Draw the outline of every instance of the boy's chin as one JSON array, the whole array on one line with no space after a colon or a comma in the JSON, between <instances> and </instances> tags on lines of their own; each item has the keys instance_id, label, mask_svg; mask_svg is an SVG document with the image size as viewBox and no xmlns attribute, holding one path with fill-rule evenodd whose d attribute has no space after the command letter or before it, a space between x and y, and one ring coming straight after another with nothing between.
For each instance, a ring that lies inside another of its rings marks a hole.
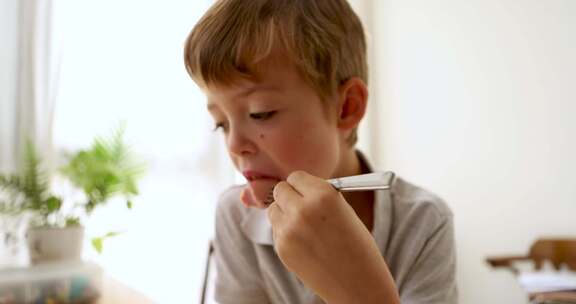
<instances>
[{"instance_id":1,"label":"boy's chin","mask_svg":"<svg viewBox=\"0 0 576 304\"><path fill-rule=\"evenodd\" d=\"M240 194L240 200L244 206L244 207L249 208L263 208L261 207L260 207L260 203L255 199L251 189L248 186L244 188Z\"/></svg>"},{"instance_id":2,"label":"boy's chin","mask_svg":"<svg viewBox=\"0 0 576 304\"><path fill-rule=\"evenodd\" d=\"M252 208L257 208L264 209L269 206L265 204L264 201L267 196L269 191L272 191L273 187L264 187L260 186L260 187L252 185L248 184L250 185L246 185L240 194L240 200L245 207Z\"/></svg>"}]
</instances>

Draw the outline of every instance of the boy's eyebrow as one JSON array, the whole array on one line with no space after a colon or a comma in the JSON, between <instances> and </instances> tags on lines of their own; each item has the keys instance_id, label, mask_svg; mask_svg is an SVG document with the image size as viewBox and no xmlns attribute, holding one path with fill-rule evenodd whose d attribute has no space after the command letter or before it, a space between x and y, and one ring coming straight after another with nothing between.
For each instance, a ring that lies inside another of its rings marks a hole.
<instances>
[{"instance_id":1,"label":"boy's eyebrow","mask_svg":"<svg viewBox=\"0 0 576 304\"><path fill-rule=\"evenodd\" d=\"M244 97L252 94L257 91L278 91L280 90L277 86L264 84L258 84L246 89L238 94L237 97Z\"/></svg>"},{"instance_id":2,"label":"boy's eyebrow","mask_svg":"<svg viewBox=\"0 0 576 304\"><path fill-rule=\"evenodd\" d=\"M268 84L257 84L245 89L237 94L236 94L235 98L245 97L253 94L257 91L265 91L278 92L282 90L277 86ZM207 106L208 112L213 112L213 111L218 109L218 106L214 103L208 102Z\"/></svg>"},{"instance_id":3,"label":"boy's eyebrow","mask_svg":"<svg viewBox=\"0 0 576 304\"><path fill-rule=\"evenodd\" d=\"M279 87L273 85L257 84L246 89L237 94L236 97L237 98L249 96L257 91L280 91ZM210 113L219 107L216 104L208 102L207 107L207 109Z\"/></svg>"}]
</instances>

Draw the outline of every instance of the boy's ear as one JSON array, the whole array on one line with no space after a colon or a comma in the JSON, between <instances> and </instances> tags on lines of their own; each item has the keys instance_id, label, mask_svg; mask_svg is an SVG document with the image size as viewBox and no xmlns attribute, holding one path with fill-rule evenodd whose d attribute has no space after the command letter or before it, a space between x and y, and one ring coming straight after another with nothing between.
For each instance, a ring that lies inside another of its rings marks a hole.
<instances>
[{"instance_id":1,"label":"boy's ear","mask_svg":"<svg viewBox=\"0 0 576 304\"><path fill-rule=\"evenodd\" d=\"M365 113L367 105L368 92L367 87L363 80L357 77L352 77L339 86L338 117L338 128L346 130L350 130L358 126Z\"/></svg>"}]
</instances>

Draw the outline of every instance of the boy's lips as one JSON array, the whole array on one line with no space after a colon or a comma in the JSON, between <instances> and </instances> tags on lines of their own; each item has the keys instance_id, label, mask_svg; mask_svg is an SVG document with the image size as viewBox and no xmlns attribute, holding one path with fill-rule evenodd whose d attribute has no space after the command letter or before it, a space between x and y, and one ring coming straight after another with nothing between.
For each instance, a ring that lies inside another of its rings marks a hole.
<instances>
[{"instance_id":1,"label":"boy's lips","mask_svg":"<svg viewBox=\"0 0 576 304\"><path fill-rule=\"evenodd\" d=\"M279 177L272 174L266 173L260 171L250 170L246 170L242 172L243 175L249 182L257 180L271 180L280 181L283 180Z\"/></svg>"},{"instance_id":2,"label":"boy's lips","mask_svg":"<svg viewBox=\"0 0 576 304\"><path fill-rule=\"evenodd\" d=\"M270 192L278 182L282 180L282 179L278 177L271 174L266 174L261 172L255 171L251 171L247 170L242 172L248 182L248 186L244 190L241 196L241 199L244 204L249 207L252 206L258 207L258 206L262 207L268 196Z\"/></svg>"}]
</instances>

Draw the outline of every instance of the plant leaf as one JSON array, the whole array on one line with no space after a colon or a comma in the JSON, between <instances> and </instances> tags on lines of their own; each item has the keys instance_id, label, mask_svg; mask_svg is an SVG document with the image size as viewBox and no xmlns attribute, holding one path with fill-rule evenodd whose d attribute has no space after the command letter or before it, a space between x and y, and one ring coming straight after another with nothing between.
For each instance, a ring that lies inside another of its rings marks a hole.
<instances>
[{"instance_id":1,"label":"plant leaf","mask_svg":"<svg viewBox=\"0 0 576 304\"><path fill-rule=\"evenodd\" d=\"M67 227L74 226L79 226L81 225L80 220L80 218L76 217L67 217L65 222L65 226Z\"/></svg>"},{"instance_id":2,"label":"plant leaf","mask_svg":"<svg viewBox=\"0 0 576 304\"><path fill-rule=\"evenodd\" d=\"M91 242L94 249L100 254L102 254L103 250L103 246L104 240L109 238L114 237L121 234L120 232L109 232L104 235L100 237L98 237L92 238Z\"/></svg>"},{"instance_id":3,"label":"plant leaf","mask_svg":"<svg viewBox=\"0 0 576 304\"><path fill-rule=\"evenodd\" d=\"M103 239L105 238L109 238L117 236L123 233L120 232L109 232L102 237Z\"/></svg>"},{"instance_id":4,"label":"plant leaf","mask_svg":"<svg viewBox=\"0 0 576 304\"><path fill-rule=\"evenodd\" d=\"M102 254L103 248L103 238L101 237L97 238L92 238L91 242L94 249L100 254Z\"/></svg>"},{"instance_id":5,"label":"plant leaf","mask_svg":"<svg viewBox=\"0 0 576 304\"><path fill-rule=\"evenodd\" d=\"M45 210L49 213L51 213L57 211L61 208L62 204L62 200L54 196L51 196L46 202L47 210Z\"/></svg>"}]
</instances>

